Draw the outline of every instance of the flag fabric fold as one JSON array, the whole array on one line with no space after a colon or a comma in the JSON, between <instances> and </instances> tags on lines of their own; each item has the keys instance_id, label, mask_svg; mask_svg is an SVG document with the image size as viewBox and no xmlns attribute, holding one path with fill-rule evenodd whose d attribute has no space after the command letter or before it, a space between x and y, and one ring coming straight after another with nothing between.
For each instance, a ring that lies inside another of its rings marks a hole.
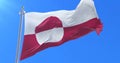
<instances>
[{"instance_id":1,"label":"flag fabric fold","mask_svg":"<svg viewBox=\"0 0 120 63\"><path fill-rule=\"evenodd\" d=\"M57 46L69 41L83 36L93 31L97 31L95 32L99 35L103 27L101 22L97 14L94 4L93 0L81 0L81 1L76 8L77 9L71 10L62 10L50 12L45 13L35 12L29 12L25 14L25 24L24 41L22 50L21 59L22 60L31 56L37 53L38 52L43 50L49 47Z\"/></svg>"}]
</instances>

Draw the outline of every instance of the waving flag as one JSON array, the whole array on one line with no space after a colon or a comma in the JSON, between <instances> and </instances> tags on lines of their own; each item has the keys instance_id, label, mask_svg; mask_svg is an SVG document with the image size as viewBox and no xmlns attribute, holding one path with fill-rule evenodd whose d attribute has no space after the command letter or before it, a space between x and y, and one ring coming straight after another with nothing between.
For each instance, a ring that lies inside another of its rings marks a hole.
<instances>
[{"instance_id":1,"label":"waving flag","mask_svg":"<svg viewBox=\"0 0 120 63\"><path fill-rule=\"evenodd\" d=\"M35 12L29 12L25 14L25 25L24 40L22 52L21 56L21 60L31 56L38 52L43 50L49 47L56 46L60 45L70 40L78 38L87 34L93 31L96 31L98 35L102 29L102 25L99 18L98 17L94 4L93 0L81 0L81 2L80 2L75 10L62 10L50 12L45 13Z\"/></svg>"}]
</instances>

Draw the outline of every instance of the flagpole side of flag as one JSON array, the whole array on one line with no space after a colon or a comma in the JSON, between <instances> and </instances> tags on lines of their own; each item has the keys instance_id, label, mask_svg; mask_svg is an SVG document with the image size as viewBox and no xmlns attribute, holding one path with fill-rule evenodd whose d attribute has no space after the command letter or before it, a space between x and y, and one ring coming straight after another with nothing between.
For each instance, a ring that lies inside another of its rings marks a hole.
<instances>
[{"instance_id":1,"label":"flagpole side of flag","mask_svg":"<svg viewBox=\"0 0 120 63\"><path fill-rule=\"evenodd\" d=\"M20 41L21 43L22 30L24 18L25 13L24 8L24 7L23 5L19 13L20 17L20 22L18 32L18 38L17 43L16 54L15 63L19 63L19 57L20 53L19 55L20 51L20 43L21 45Z\"/></svg>"}]
</instances>

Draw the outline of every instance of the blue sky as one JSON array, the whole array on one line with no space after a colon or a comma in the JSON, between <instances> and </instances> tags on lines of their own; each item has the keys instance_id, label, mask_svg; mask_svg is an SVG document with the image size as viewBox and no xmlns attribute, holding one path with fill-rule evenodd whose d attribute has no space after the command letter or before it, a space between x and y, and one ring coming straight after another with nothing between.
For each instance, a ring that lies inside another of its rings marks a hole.
<instances>
[{"instance_id":1,"label":"blue sky","mask_svg":"<svg viewBox=\"0 0 120 63\"><path fill-rule=\"evenodd\" d=\"M97 10L99 16L104 25L104 27L102 32L99 37L95 32L93 32L87 35L77 39L73 40L61 45L61 46L49 48L41 52L40 52L33 56L22 61L19 62L22 63L120 63L120 27L120 7L119 0L94 0ZM66 10L70 10L75 9L80 0L0 0L0 44L0 63L15 63L16 48L18 32L19 22L19 14L18 14L22 5L24 5L26 13L27 12L45 12L59 10L63 9Z\"/></svg>"}]
</instances>

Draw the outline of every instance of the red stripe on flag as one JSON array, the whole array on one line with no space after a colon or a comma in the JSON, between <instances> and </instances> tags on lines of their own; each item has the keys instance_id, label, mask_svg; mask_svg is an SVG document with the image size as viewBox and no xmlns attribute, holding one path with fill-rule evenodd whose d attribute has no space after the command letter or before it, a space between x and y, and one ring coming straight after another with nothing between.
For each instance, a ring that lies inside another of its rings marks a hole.
<instances>
[{"instance_id":1,"label":"red stripe on flag","mask_svg":"<svg viewBox=\"0 0 120 63\"><path fill-rule=\"evenodd\" d=\"M102 25L99 19L96 18L92 19L86 22L75 26L69 27L64 28L64 35L61 41L57 42L54 42L44 43L41 45L40 46L36 39L35 35L25 35L24 38L24 42L21 56L21 60L22 60L33 55L38 52L43 50L49 47L57 46L62 44L70 40L75 39L82 36L87 34L91 32L92 31L98 30L96 31L99 32L100 32L102 28ZM44 29L36 31L36 32L40 31L38 32L45 30L49 28L45 28L46 27L48 26L46 24L45 27L43 26L41 27L46 29ZM54 26L50 27L50 28L54 28L52 27ZM54 18L53 16L52 19ZM56 21L56 16L55 19ZM47 23L48 24L51 22ZM98 29L99 27L99 31Z\"/></svg>"}]
</instances>

